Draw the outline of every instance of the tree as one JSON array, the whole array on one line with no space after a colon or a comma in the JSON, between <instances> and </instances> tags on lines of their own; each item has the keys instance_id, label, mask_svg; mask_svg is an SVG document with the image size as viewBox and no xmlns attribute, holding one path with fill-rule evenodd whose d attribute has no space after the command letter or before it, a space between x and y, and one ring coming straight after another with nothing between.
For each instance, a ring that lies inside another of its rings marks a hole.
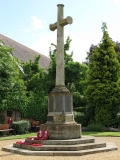
<instances>
[{"instance_id":1,"label":"tree","mask_svg":"<svg viewBox=\"0 0 120 160\"><path fill-rule=\"evenodd\" d=\"M117 54L117 57L120 64L120 42L116 41L118 42L114 42L115 44L115 50Z\"/></svg>"},{"instance_id":2,"label":"tree","mask_svg":"<svg viewBox=\"0 0 120 160\"><path fill-rule=\"evenodd\" d=\"M26 89L24 83L21 76L21 72L19 68L19 63L14 59L12 55L13 49L5 46L2 42L1 40L0 42L0 112L2 112L8 109L13 109L18 111L24 114L24 112L23 108L26 104Z\"/></svg>"},{"instance_id":3,"label":"tree","mask_svg":"<svg viewBox=\"0 0 120 160\"><path fill-rule=\"evenodd\" d=\"M106 126L115 125L117 117L117 114L119 110L120 98L120 87L118 82L119 74L119 64L114 47L116 47L115 46L108 34L106 25L104 22L102 25L103 36L101 41L99 45L95 47L90 57L89 68L87 78L87 82L86 97L88 101L88 107L87 114L88 122L92 121Z\"/></svg>"},{"instance_id":4,"label":"tree","mask_svg":"<svg viewBox=\"0 0 120 160\"><path fill-rule=\"evenodd\" d=\"M112 38L110 38L114 44L114 48L117 55L117 58L120 64L120 42L116 41L118 42L113 41ZM95 49L97 45L93 45L93 43L90 47L88 52L87 53L86 61L84 63L88 65L90 61L90 57L94 51L94 49Z\"/></svg>"},{"instance_id":5,"label":"tree","mask_svg":"<svg viewBox=\"0 0 120 160\"><path fill-rule=\"evenodd\" d=\"M81 107L85 106L86 102L85 104L84 93L85 83L84 81L86 76L86 72L87 68L88 68L86 64L81 64L78 62L74 62L72 56L73 56L73 52L70 53L72 54L69 54L66 52L70 50L70 44L72 40L71 40L69 36L66 40L66 43L64 45L64 56L65 74L65 84L66 86L70 91L73 95L73 101L74 107ZM50 66L48 70L47 78L46 79L46 83L50 91L55 87L56 65L56 51L57 53L56 45L52 44L55 48L52 52L52 50L50 50L50 54L51 62Z\"/></svg>"},{"instance_id":6,"label":"tree","mask_svg":"<svg viewBox=\"0 0 120 160\"><path fill-rule=\"evenodd\" d=\"M26 109L25 117L28 118L41 121L44 122L46 121L47 113L47 101L46 92L45 83L45 79L46 71L45 73L44 69L40 68L39 63L40 56L36 56L34 62L30 61L25 63L22 63L22 65L24 73L24 79L27 90L27 97L28 101Z\"/></svg>"},{"instance_id":7,"label":"tree","mask_svg":"<svg viewBox=\"0 0 120 160\"><path fill-rule=\"evenodd\" d=\"M92 44L90 47L88 52L85 53L87 53L87 57L85 58L86 60L84 63L88 65L90 60L90 56L91 56L96 46Z\"/></svg>"}]
</instances>

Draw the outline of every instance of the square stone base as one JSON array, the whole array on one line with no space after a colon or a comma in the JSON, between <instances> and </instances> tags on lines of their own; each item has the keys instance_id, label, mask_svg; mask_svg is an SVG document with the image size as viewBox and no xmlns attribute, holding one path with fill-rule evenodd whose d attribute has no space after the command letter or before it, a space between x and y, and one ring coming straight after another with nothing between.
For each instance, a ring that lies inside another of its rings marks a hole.
<instances>
[{"instance_id":1,"label":"square stone base","mask_svg":"<svg viewBox=\"0 0 120 160\"><path fill-rule=\"evenodd\" d=\"M66 139L72 139L81 138L82 135L81 130L81 125L76 123L71 123L73 124L42 124L40 127L41 130L47 130L50 134L49 139L53 139L57 140L57 139L61 140Z\"/></svg>"}]
</instances>

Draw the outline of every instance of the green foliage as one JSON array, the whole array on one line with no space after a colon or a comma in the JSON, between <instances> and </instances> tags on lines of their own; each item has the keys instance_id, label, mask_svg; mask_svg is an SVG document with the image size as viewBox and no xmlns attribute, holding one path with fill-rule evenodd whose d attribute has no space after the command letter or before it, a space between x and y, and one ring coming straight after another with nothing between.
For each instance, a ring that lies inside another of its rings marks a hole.
<instances>
[{"instance_id":1,"label":"green foliage","mask_svg":"<svg viewBox=\"0 0 120 160\"><path fill-rule=\"evenodd\" d=\"M39 63L40 55L36 57L35 58L34 62L33 62L30 60L29 62L23 63L22 62L22 66L24 73L23 78L25 82L26 88L27 86L27 90L28 92L32 90L34 91L32 92L37 92L39 90L42 84L40 82L40 87L39 87L38 83L39 83L41 79L43 83L44 70L41 68L40 69Z\"/></svg>"},{"instance_id":2,"label":"green foliage","mask_svg":"<svg viewBox=\"0 0 120 160\"><path fill-rule=\"evenodd\" d=\"M93 52L96 47L95 45L91 44L91 45L88 52L86 52L87 56L85 59L87 61L83 62L88 65L90 61L90 56L91 56Z\"/></svg>"},{"instance_id":3,"label":"green foliage","mask_svg":"<svg viewBox=\"0 0 120 160\"><path fill-rule=\"evenodd\" d=\"M11 126L11 128L15 129L15 130L17 134L21 134L28 133L30 129L30 122L25 120L23 120L16 122L14 121Z\"/></svg>"},{"instance_id":4,"label":"green foliage","mask_svg":"<svg viewBox=\"0 0 120 160\"><path fill-rule=\"evenodd\" d=\"M78 84L80 80L80 68L81 66L79 62L68 62L65 66L65 78L66 76L65 81L65 85L68 86L66 87L72 91L74 90L75 87L76 89L76 84ZM73 76L74 75L76 76Z\"/></svg>"},{"instance_id":5,"label":"green foliage","mask_svg":"<svg viewBox=\"0 0 120 160\"><path fill-rule=\"evenodd\" d=\"M40 56L36 57L33 63L32 61L24 63L21 64L23 68L23 74L20 70L19 63L13 58L12 53L12 49L7 47L1 44L0 49L0 99L0 112L10 109L16 110L20 112L23 118L24 117L28 118L32 118L35 120L40 120L44 122L45 122L47 114L47 103L45 83L44 78L46 74L44 70L43 69L39 67L39 62Z\"/></svg>"},{"instance_id":6,"label":"green foliage","mask_svg":"<svg viewBox=\"0 0 120 160\"><path fill-rule=\"evenodd\" d=\"M84 95L81 95L80 92L73 92L73 99L74 97L73 104L74 108L79 107L85 107L86 105L86 103Z\"/></svg>"},{"instance_id":7,"label":"green foliage","mask_svg":"<svg viewBox=\"0 0 120 160\"><path fill-rule=\"evenodd\" d=\"M50 65L47 71L48 71L48 72L45 77L45 83L46 81L45 86L47 90L46 90L48 94L55 86L56 72L56 65L55 56L51 55L53 56L50 56L51 60Z\"/></svg>"},{"instance_id":8,"label":"green foliage","mask_svg":"<svg viewBox=\"0 0 120 160\"><path fill-rule=\"evenodd\" d=\"M47 115L48 111L47 104L48 104L47 101L47 96L44 96L46 95L42 92L36 93L38 94L31 92L30 91L30 95L28 99L28 105L26 109L26 118L35 119L33 120L39 121L46 122Z\"/></svg>"},{"instance_id":9,"label":"green foliage","mask_svg":"<svg viewBox=\"0 0 120 160\"><path fill-rule=\"evenodd\" d=\"M74 111L78 112L85 113L86 109L86 105L85 107L74 107Z\"/></svg>"},{"instance_id":10,"label":"green foliage","mask_svg":"<svg viewBox=\"0 0 120 160\"><path fill-rule=\"evenodd\" d=\"M0 124L4 124L5 120L5 115L4 114L0 114Z\"/></svg>"},{"instance_id":11,"label":"green foliage","mask_svg":"<svg viewBox=\"0 0 120 160\"><path fill-rule=\"evenodd\" d=\"M120 64L120 42L114 42L115 46L115 50L117 54L117 57Z\"/></svg>"},{"instance_id":12,"label":"green foliage","mask_svg":"<svg viewBox=\"0 0 120 160\"><path fill-rule=\"evenodd\" d=\"M100 124L91 124L87 126L87 131L91 131L100 132L104 131L104 127Z\"/></svg>"},{"instance_id":13,"label":"green foliage","mask_svg":"<svg viewBox=\"0 0 120 160\"><path fill-rule=\"evenodd\" d=\"M27 91L27 105L24 109L25 112L24 117L32 119L39 121L45 122L46 121L47 113L47 100L46 93L47 91L45 83L46 83L45 79L46 75L45 71L41 68L40 69L39 62L40 56L36 57L33 63L31 60L29 62L25 63L22 64L24 72L24 78L23 76L26 85Z\"/></svg>"},{"instance_id":14,"label":"green foliage","mask_svg":"<svg viewBox=\"0 0 120 160\"><path fill-rule=\"evenodd\" d=\"M0 45L0 80L0 112L2 112L8 109L12 109L17 110L22 113L23 109L21 108L26 105L26 89L24 85L24 81L22 79L21 74L22 76L20 69L19 70L19 65L17 61L17 60L14 59L12 55L13 49L5 46L6 45Z\"/></svg>"},{"instance_id":15,"label":"green foliage","mask_svg":"<svg viewBox=\"0 0 120 160\"><path fill-rule=\"evenodd\" d=\"M77 123L82 124L82 126L85 126L85 117L84 113L78 112L74 112L74 118Z\"/></svg>"},{"instance_id":16,"label":"green foliage","mask_svg":"<svg viewBox=\"0 0 120 160\"><path fill-rule=\"evenodd\" d=\"M84 63L88 65L90 61L90 57L94 52L94 51L97 46L98 45L93 45L93 43L90 47L88 52L87 53L86 61ZM116 53L117 58L120 64L120 42L117 41L117 42L114 41L110 38L114 44L114 48Z\"/></svg>"},{"instance_id":17,"label":"green foliage","mask_svg":"<svg viewBox=\"0 0 120 160\"><path fill-rule=\"evenodd\" d=\"M81 64L80 65L79 73L80 71L79 76L79 80L76 82L75 80L76 89L82 94L80 95L84 95L84 92L86 88L86 81L88 66L86 64L83 63Z\"/></svg>"},{"instance_id":18,"label":"green foliage","mask_svg":"<svg viewBox=\"0 0 120 160\"><path fill-rule=\"evenodd\" d=\"M90 55L89 71L88 69L87 83L86 96L88 103L87 117L88 116L87 122L94 121L99 124L105 125L106 126L110 126L112 122L116 117L119 110L120 92L120 87L118 81L119 75L119 71L120 67L116 55L114 48L114 44L110 38L107 31L106 30L106 26L103 22L102 31L103 29L103 37L100 44L95 48L91 56Z\"/></svg>"}]
</instances>

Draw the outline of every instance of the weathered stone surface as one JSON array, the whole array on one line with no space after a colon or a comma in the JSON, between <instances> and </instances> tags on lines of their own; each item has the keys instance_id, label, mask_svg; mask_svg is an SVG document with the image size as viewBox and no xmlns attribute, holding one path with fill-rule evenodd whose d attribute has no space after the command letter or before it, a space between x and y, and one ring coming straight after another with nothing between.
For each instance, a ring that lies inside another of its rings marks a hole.
<instances>
[{"instance_id":1,"label":"weathered stone surface","mask_svg":"<svg viewBox=\"0 0 120 160\"><path fill-rule=\"evenodd\" d=\"M81 125L76 123L62 124L55 124L51 123L53 124L44 124L40 126L40 129L43 130L48 130L50 134L50 138L49 136L50 139L54 139L58 140L57 139L61 140L66 139L70 139L81 138Z\"/></svg>"},{"instance_id":2,"label":"weathered stone surface","mask_svg":"<svg viewBox=\"0 0 120 160\"><path fill-rule=\"evenodd\" d=\"M48 103L49 107L48 105L49 110L47 111L52 112L59 112L63 113L67 112L71 113L69 112L73 112L73 98L72 94L64 92L60 92L54 93L56 92L51 92L48 97L49 97L48 100L49 102Z\"/></svg>"},{"instance_id":3,"label":"weathered stone surface","mask_svg":"<svg viewBox=\"0 0 120 160\"><path fill-rule=\"evenodd\" d=\"M60 25L63 26L67 25L68 24L72 24L73 22L72 17L69 16L67 17L60 22Z\"/></svg>"},{"instance_id":4,"label":"weathered stone surface","mask_svg":"<svg viewBox=\"0 0 120 160\"><path fill-rule=\"evenodd\" d=\"M44 141L40 140L35 140L25 139L26 143L27 142L38 144L42 143L44 145L69 145L84 144L95 143L95 141L94 137L90 136L83 136L80 138L74 139L60 140L52 140L48 139Z\"/></svg>"},{"instance_id":5,"label":"weathered stone surface","mask_svg":"<svg viewBox=\"0 0 120 160\"><path fill-rule=\"evenodd\" d=\"M56 112L63 112L63 106L62 101L63 103L63 97L58 95L58 97L56 94L55 100L56 104L55 109Z\"/></svg>"},{"instance_id":6,"label":"weathered stone surface","mask_svg":"<svg viewBox=\"0 0 120 160\"><path fill-rule=\"evenodd\" d=\"M54 87L56 88L52 88L54 89L50 92L53 93L70 93L70 92L65 86L61 85L57 86Z\"/></svg>"},{"instance_id":7,"label":"weathered stone surface","mask_svg":"<svg viewBox=\"0 0 120 160\"><path fill-rule=\"evenodd\" d=\"M56 112L58 113L49 113L47 117L47 121L46 124L67 124L70 123L68 124L72 123L71 124L75 123L74 118L74 117L73 113L65 114L66 113L62 113Z\"/></svg>"},{"instance_id":8,"label":"weathered stone surface","mask_svg":"<svg viewBox=\"0 0 120 160\"><path fill-rule=\"evenodd\" d=\"M49 112L53 112L54 111L53 108L53 96L51 95L49 95L49 100L48 104L49 108Z\"/></svg>"},{"instance_id":9,"label":"weathered stone surface","mask_svg":"<svg viewBox=\"0 0 120 160\"><path fill-rule=\"evenodd\" d=\"M90 149L92 149L97 147L98 148L106 147L106 143L91 143L88 145L83 144L71 145L72 146L68 145L50 145L46 146L44 145L41 147L42 146L38 147L40 146L35 147L35 146L24 145L16 144L14 142L13 146L17 148L26 149L34 151L67 151L65 150L70 151L77 151L87 149L85 150Z\"/></svg>"}]
</instances>

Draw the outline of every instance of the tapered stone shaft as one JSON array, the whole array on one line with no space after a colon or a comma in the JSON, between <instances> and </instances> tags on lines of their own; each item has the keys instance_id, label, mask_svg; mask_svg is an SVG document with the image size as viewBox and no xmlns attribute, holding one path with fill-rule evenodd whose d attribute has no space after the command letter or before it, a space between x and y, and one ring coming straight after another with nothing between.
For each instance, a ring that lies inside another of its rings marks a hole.
<instances>
[{"instance_id":1,"label":"tapered stone shaft","mask_svg":"<svg viewBox=\"0 0 120 160\"><path fill-rule=\"evenodd\" d=\"M65 85L65 80L64 65L64 27L60 25L60 23L63 18L63 9L64 5L58 5L58 16L57 31L57 51L56 66L56 86L61 85Z\"/></svg>"},{"instance_id":2,"label":"tapered stone shaft","mask_svg":"<svg viewBox=\"0 0 120 160\"><path fill-rule=\"evenodd\" d=\"M57 7L58 5L58 9L57 22L55 23L50 25L49 27L51 31L55 31L53 30L57 29L57 48L56 63L56 86L64 86L65 84L65 77L64 62L64 26L68 24L72 24L72 19L69 15L67 18L63 19L64 15L63 10L64 5L62 4L58 4Z\"/></svg>"}]
</instances>

